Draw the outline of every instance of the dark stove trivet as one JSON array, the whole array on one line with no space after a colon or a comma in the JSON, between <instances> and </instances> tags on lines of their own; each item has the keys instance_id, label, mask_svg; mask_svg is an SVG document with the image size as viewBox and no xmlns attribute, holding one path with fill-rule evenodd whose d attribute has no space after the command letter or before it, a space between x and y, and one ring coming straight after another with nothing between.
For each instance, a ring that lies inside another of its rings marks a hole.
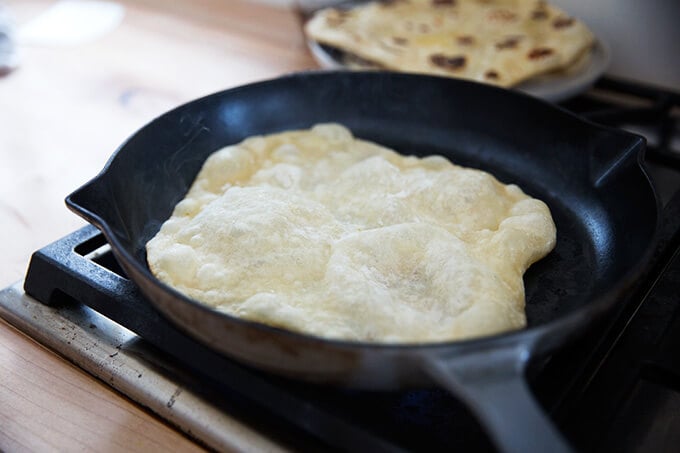
<instances>
[{"instance_id":1,"label":"dark stove trivet","mask_svg":"<svg viewBox=\"0 0 680 453\"><path fill-rule=\"evenodd\" d=\"M92 226L87 226L34 253L24 284L25 292L44 304L82 303L134 332L164 353L172 356L177 367L192 370L189 374L199 378L188 384L219 406L239 411L235 415L256 426L266 426L267 434L276 434L285 442L299 445L302 432L327 446L345 450L384 451L414 450L442 451L460 447L464 451L493 451L491 446L477 423L464 406L447 393L437 389L421 389L399 392L372 392L338 389L287 380L239 365L192 340L172 325L144 299L133 283L125 278L98 230Z\"/></svg>"},{"instance_id":2,"label":"dark stove trivet","mask_svg":"<svg viewBox=\"0 0 680 453\"><path fill-rule=\"evenodd\" d=\"M565 108L593 121L605 125L631 130L635 133L644 128L648 141L646 154L648 161L680 168L680 149L674 148L673 139L680 135L680 93L642 84L608 77L598 80L593 91L560 104Z\"/></svg>"}]
</instances>

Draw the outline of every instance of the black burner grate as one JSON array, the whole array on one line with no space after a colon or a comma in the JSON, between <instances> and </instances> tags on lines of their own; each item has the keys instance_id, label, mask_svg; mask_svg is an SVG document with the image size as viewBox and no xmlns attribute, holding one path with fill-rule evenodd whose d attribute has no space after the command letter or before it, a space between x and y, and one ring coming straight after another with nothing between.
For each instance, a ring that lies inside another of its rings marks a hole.
<instances>
[{"instance_id":1,"label":"black burner grate","mask_svg":"<svg viewBox=\"0 0 680 453\"><path fill-rule=\"evenodd\" d=\"M174 356L178 367L190 368L192 375L200 376L198 393L210 394L210 399L247 419L257 420L256 426L267 425L269 435L273 432L285 441L299 443L300 436L293 436L290 432L304 432L315 440L340 449L366 449L372 451L395 451L425 448L429 451L444 451L455 447L467 450L484 451L492 449L468 410L447 393L438 389L419 389L395 393L346 390L290 381L239 365L194 341L177 329L149 304L130 281L123 276L101 234L93 226L87 226L40 250L33 255L24 286L27 293L41 302L49 304L82 303L131 330L166 354Z\"/></svg>"},{"instance_id":2,"label":"black burner grate","mask_svg":"<svg viewBox=\"0 0 680 453\"><path fill-rule=\"evenodd\" d=\"M561 104L566 108L597 123L625 129L645 136L648 141L646 157L648 161L670 166L680 171L680 94L634 83L608 78L602 78L589 93Z\"/></svg>"}]
</instances>

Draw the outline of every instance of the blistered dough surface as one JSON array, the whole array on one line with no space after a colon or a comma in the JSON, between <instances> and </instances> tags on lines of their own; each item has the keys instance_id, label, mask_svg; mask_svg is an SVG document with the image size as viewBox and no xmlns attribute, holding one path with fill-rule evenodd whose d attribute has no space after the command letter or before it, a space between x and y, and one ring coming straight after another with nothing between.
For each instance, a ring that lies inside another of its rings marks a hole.
<instances>
[{"instance_id":1,"label":"blistered dough surface","mask_svg":"<svg viewBox=\"0 0 680 453\"><path fill-rule=\"evenodd\" d=\"M207 160L188 193L147 246L148 263L153 273L161 280L190 297L232 315L322 337L338 339L400 343L444 341L475 337L520 328L525 326L523 272L554 247L556 230L548 208L543 202L526 196L516 185L503 185L488 173L458 166L439 156L420 158L402 156L377 144L355 139L347 129L337 124L321 124L311 129L251 138L213 153Z\"/></svg>"}]
</instances>

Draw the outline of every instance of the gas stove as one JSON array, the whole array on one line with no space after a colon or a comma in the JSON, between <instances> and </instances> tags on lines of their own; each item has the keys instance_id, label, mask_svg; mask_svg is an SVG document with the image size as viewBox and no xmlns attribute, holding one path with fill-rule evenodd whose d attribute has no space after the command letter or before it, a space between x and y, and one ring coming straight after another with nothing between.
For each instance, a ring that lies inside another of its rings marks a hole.
<instances>
[{"instance_id":1,"label":"gas stove","mask_svg":"<svg viewBox=\"0 0 680 453\"><path fill-rule=\"evenodd\" d=\"M208 447L216 450L279 446L283 448L380 451L427 450L493 451L492 445L473 416L459 401L441 389L429 388L387 393L339 389L287 380L239 365L194 341L170 324L147 302L117 264L103 236L93 226L86 226L34 253L25 280L0 292L0 315L10 323L147 408ZM618 310L565 348L529 369L529 383L541 404L574 447L583 451L672 451L680 444L680 364L674 358L680 354L680 313L676 288L680 282L680 94L604 77L588 93L563 103L562 107L595 122L621 128L646 136L648 143L645 161L663 203L663 227L652 265L637 290L618 303Z\"/></svg>"}]
</instances>

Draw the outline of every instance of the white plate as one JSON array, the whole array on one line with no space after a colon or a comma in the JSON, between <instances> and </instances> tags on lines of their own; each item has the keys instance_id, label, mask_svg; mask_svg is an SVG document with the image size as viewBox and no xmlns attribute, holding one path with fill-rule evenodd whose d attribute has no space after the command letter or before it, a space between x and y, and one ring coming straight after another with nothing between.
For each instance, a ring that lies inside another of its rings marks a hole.
<instances>
[{"instance_id":1,"label":"white plate","mask_svg":"<svg viewBox=\"0 0 680 453\"><path fill-rule=\"evenodd\" d=\"M609 48L605 43L598 39L591 51L583 56L575 66L564 72L546 74L525 82L515 87L515 89L551 102L559 102L579 94L589 89L598 78L603 75L610 62L610 53ZM342 61L342 52L333 49L308 39L307 44L314 58L322 68L333 69L352 69Z\"/></svg>"}]
</instances>

